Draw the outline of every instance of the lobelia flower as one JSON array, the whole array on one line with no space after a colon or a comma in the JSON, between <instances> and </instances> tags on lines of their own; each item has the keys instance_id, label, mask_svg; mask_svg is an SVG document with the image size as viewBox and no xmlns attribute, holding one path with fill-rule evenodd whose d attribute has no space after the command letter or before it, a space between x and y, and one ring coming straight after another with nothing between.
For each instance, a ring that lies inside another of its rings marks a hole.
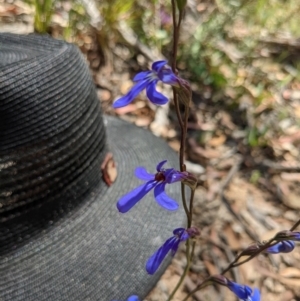
<instances>
[{"instance_id":1,"label":"lobelia flower","mask_svg":"<svg viewBox=\"0 0 300 301\"><path fill-rule=\"evenodd\" d=\"M146 89L147 96L151 102L157 105L162 105L168 103L168 98L156 90L156 84L160 81L166 84L173 85L178 85L178 78L173 72L171 68L167 65L167 61L161 60L163 61L157 61L152 64L152 71L144 71L139 73L134 77L133 81L136 83L127 94L117 100L113 103L113 107L116 108L124 107L133 101L136 96L143 90Z\"/></svg>"},{"instance_id":2,"label":"lobelia flower","mask_svg":"<svg viewBox=\"0 0 300 301\"><path fill-rule=\"evenodd\" d=\"M178 249L180 243L187 240L188 239L197 235L199 235L199 232L197 228L192 227L192 228L187 229L183 228L178 228L173 231L174 236L166 240L164 244L149 258L146 264L146 270L149 274L153 275L157 270L169 252L170 250L173 257Z\"/></svg>"},{"instance_id":3,"label":"lobelia flower","mask_svg":"<svg viewBox=\"0 0 300 301\"><path fill-rule=\"evenodd\" d=\"M226 285L237 297L243 301L260 301L260 294L259 290L255 288L253 291L249 286L245 285L241 285L237 283L231 281L227 279L227 285Z\"/></svg>"},{"instance_id":4,"label":"lobelia flower","mask_svg":"<svg viewBox=\"0 0 300 301\"><path fill-rule=\"evenodd\" d=\"M154 195L156 200L159 205L168 210L172 211L177 210L179 206L177 202L170 197L165 193L165 188L166 184L171 184L176 182L181 181L187 176L187 173L178 171L173 168L163 169L163 165L168 161L164 160L157 165L156 169L158 173L152 174L148 173L144 167L137 167L135 171L135 176L140 179L148 182L141 185L134 189L130 192L122 197L117 203L117 208L121 213L125 213L128 211L150 191L154 188Z\"/></svg>"},{"instance_id":5,"label":"lobelia flower","mask_svg":"<svg viewBox=\"0 0 300 301\"><path fill-rule=\"evenodd\" d=\"M270 247L265 250L265 253L275 254L282 253L287 253L291 252L295 248L295 244L293 241L289 240L285 241L281 241Z\"/></svg>"}]
</instances>

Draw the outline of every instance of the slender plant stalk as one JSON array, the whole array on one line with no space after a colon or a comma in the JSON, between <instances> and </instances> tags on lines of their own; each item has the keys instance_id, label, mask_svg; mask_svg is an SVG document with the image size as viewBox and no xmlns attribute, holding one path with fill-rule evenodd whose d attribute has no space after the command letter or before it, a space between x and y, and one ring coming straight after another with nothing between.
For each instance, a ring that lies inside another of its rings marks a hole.
<instances>
[{"instance_id":1,"label":"slender plant stalk","mask_svg":"<svg viewBox=\"0 0 300 301\"><path fill-rule=\"evenodd\" d=\"M175 107L177 117L181 131L180 146L179 159L180 171L186 171L186 167L184 163L185 146L187 131L187 123L189 115L189 104L184 106L184 121L182 118L179 103L178 93L175 87L173 87L173 96ZM177 74L176 62L178 47L179 35L181 22L183 18L183 11L179 9L178 22L176 16L176 5L175 0L172 0L173 31L173 39L172 60L171 64L173 72ZM188 239L186 245L186 258L187 262L183 273L180 278L178 283L169 297L167 301L171 301L174 296L182 284L190 268L191 261L194 254L195 242L193 240L192 249L191 251L191 239ZM190 228L192 223L192 199L194 196L193 190L191 194L190 205L188 209L185 193L185 184L181 183L181 192L183 205L187 218L187 228Z\"/></svg>"},{"instance_id":2,"label":"slender plant stalk","mask_svg":"<svg viewBox=\"0 0 300 301\"><path fill-rule=\"evenodd\" d=\"M290 231L294 231L300 224L300 219L291 227Z\"/></svg>"},{"instance_id":3,"label":"slender plant stalk","mask_svg":"<svg viewBox=\"0 0 300 301\"><path fill-rule=\"evenodd\" d=\"M190 208L189 210L190 216L189 215L190 224L188 224L188 228L190 228L192 226L193 212L193 203L195 191L194 189L191 189L190 204L189 202Z\"/></svg>"},{"instance_id":4,"label":"slender plant stalk","mask_svg":"<svg viewBox=\"0 0 300 301\"><path fill-rule=\"evenodd\" d=\"M167 300L167 301L171 301L177 291L183 282L185 277L187 274L189 270L191 261L190 246L190 239L188 239L186 245L186 253L187 263L183 273L181 276L179 281L171 294ZM194 249L194 245L193 243L193 247ZM192 253L194 252L192 249Z\"/></svg>"}]
</instances>

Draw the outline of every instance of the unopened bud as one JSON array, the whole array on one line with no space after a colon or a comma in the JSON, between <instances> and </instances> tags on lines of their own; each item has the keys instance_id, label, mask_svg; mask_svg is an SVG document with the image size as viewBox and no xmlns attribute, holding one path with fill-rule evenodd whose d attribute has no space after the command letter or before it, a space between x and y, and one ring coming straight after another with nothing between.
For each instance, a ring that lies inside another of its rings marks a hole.
<instances>
[{"instance_id":1,"label":"unopened bud","mask_svg":"<svg viewBox=\"0 0 300 301\"><path fill-rule=\"evenodd\" d=\"M263 244L259 243L260 242L256 242L254 243L249 246L244 250L242 251L241 255L244 256L250 256L257 253L258 252L260 248Z\"/></svg>"},{"instance_id":2,"label":"unopened bud","mask_svg":"<svg viewBox=\"0 0 300 301\"><path fill-rule=\"evenodd\" d=\"M198 181L196 177L191 173L186 171L185 173L184 171L185 175L182 181L185 185L189 186L192 190L195 190L196 186L197 188L197 183Z\"/></svg>"},{"instance_id":3,"label":"unopened bud","mask_svg":"<svg viewBox=\"0 0 300 301\"><path fill-rule=\"evenodd\" d=\"M210 277L210 280L218 284L222 285L227 286L228 282L227 278L225 276L221 275L214 275Z\"/></svg>"},{"instance_id":4,"label":"unopened bud","mask_svg":"<svg viewBox=\"0 0 300 301\"><path fill-rule=\"evenodd\" d=\"M189 235L189 237L193 238L200 235L200 233L199 229L195 227L190 227L192 228L189 228L186 230Z\"/></svg>"}]
</instances>

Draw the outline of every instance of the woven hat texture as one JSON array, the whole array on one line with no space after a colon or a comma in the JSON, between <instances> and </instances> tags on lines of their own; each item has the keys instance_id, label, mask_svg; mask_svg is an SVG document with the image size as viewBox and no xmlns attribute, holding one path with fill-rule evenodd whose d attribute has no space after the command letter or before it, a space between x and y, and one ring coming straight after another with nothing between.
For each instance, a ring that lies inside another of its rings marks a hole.
<instances>
[{"instance_id":1,"label":"woven hat texture","mask_svg":"<svg viewBox=\"0 0 300 301\"><path fill-rule=\"evenodd\" d=\"M164 142L149 132L112 117L103 117L92 80L84 59L77 48L73 45L44 36L0 34L0 301L39 300L92 300L124 300L132 293L144 298L158 280L166 265L154 276L146 275L145 266L146 259L171 235L173 229L182 225L184 220L183 211L169 212L162 209L155 201L151 192L126 214L120 214L116 207L117 199L142 183L134 177L134 169L138 166L143 166L154 173L157 162L167 159L170 167L177 167L177 156ZM109 149L112 153L117 166L118 177L110 188L102 180L101 165ZM170 185L168 192L174 199L179 199L179 183Z\"/></svg>"}]
</instances>

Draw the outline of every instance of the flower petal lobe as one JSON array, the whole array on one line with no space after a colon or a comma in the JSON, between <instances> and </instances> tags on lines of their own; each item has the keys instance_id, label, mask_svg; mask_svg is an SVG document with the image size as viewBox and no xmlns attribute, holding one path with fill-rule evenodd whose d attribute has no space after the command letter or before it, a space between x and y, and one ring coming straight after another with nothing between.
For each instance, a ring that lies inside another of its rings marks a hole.
<instances>
[{"instance_id":1,"label":"flower petal lobe","mask_svg":"<svg viewBox=\"0 0 300 301\"><path fill-rule=\"evenodd\" d=\"M146 88L146 92L147 96L152 103L159 105L163 105L167 103L168 102L168 98L161 93L156 90L156 81L152 81L152 82L148 84Z\"/></svg>"},{"instance_id":2,"label":"flower petal lobe","mask_svg":"<svg viewBox=\"0 0 300 301\"><path fill-rule=\"evenodd\" d=\"M165 188L166 182L165 184L164 182L159 184L155 187L154 192L155 198L158 204L164 208L170 211L173 211L178 209L179 207L178 203L170 197L165 193Z\"/></svg>"},{"instance_id":3,"label":"flower petal lobe","mask_svg":"<svg viewBox=\"0 0 300 301\"><path fill-rule=\"evenodd\" d=\"M121 213L125 213L130 210L133 206L145 196L157 183L156 181L149 181L139 186L127 194L122 197L117 203L117 207L118 209Z\"/></svg>"},{"instance_id":4,"label":"flower petal lobe","mask_svg":"<svg viewBox=\"0 0 300 301\"><path fill-rule=\"evenodd\" d=\"M179 239L178 242L176 237L171 237L149 258L146 264L146 270L149 274L153 275L157 270L168 253L174 246L174 244L179 244Z\"/></svg>"},{"instance_id":5,"label":"flower petal lobe","mask_svg":"<svg viewBox=\"0 0 300 301\"><path fill-rule=\"evenodd\" d=\"M113 105L114 108L118 108L123 107L127 105L132 102L137 95L147 86L148 82L145 80L139 82L131 88L131 90L124 96L114 102Z\"/></svg>"},{"instance_id":6,"label":"flower petal lobe","mask_svg":"<svg viewBox=\"0 0 300 301\"><path fill-rule=\"evenodd\" d=\"M154 180L155 178L155 174L152 174L148 173L148 171L143 167L137 167L135 170L135 176L140 179L143 180L147 181Z\"/></svg>"}]
</instances>

